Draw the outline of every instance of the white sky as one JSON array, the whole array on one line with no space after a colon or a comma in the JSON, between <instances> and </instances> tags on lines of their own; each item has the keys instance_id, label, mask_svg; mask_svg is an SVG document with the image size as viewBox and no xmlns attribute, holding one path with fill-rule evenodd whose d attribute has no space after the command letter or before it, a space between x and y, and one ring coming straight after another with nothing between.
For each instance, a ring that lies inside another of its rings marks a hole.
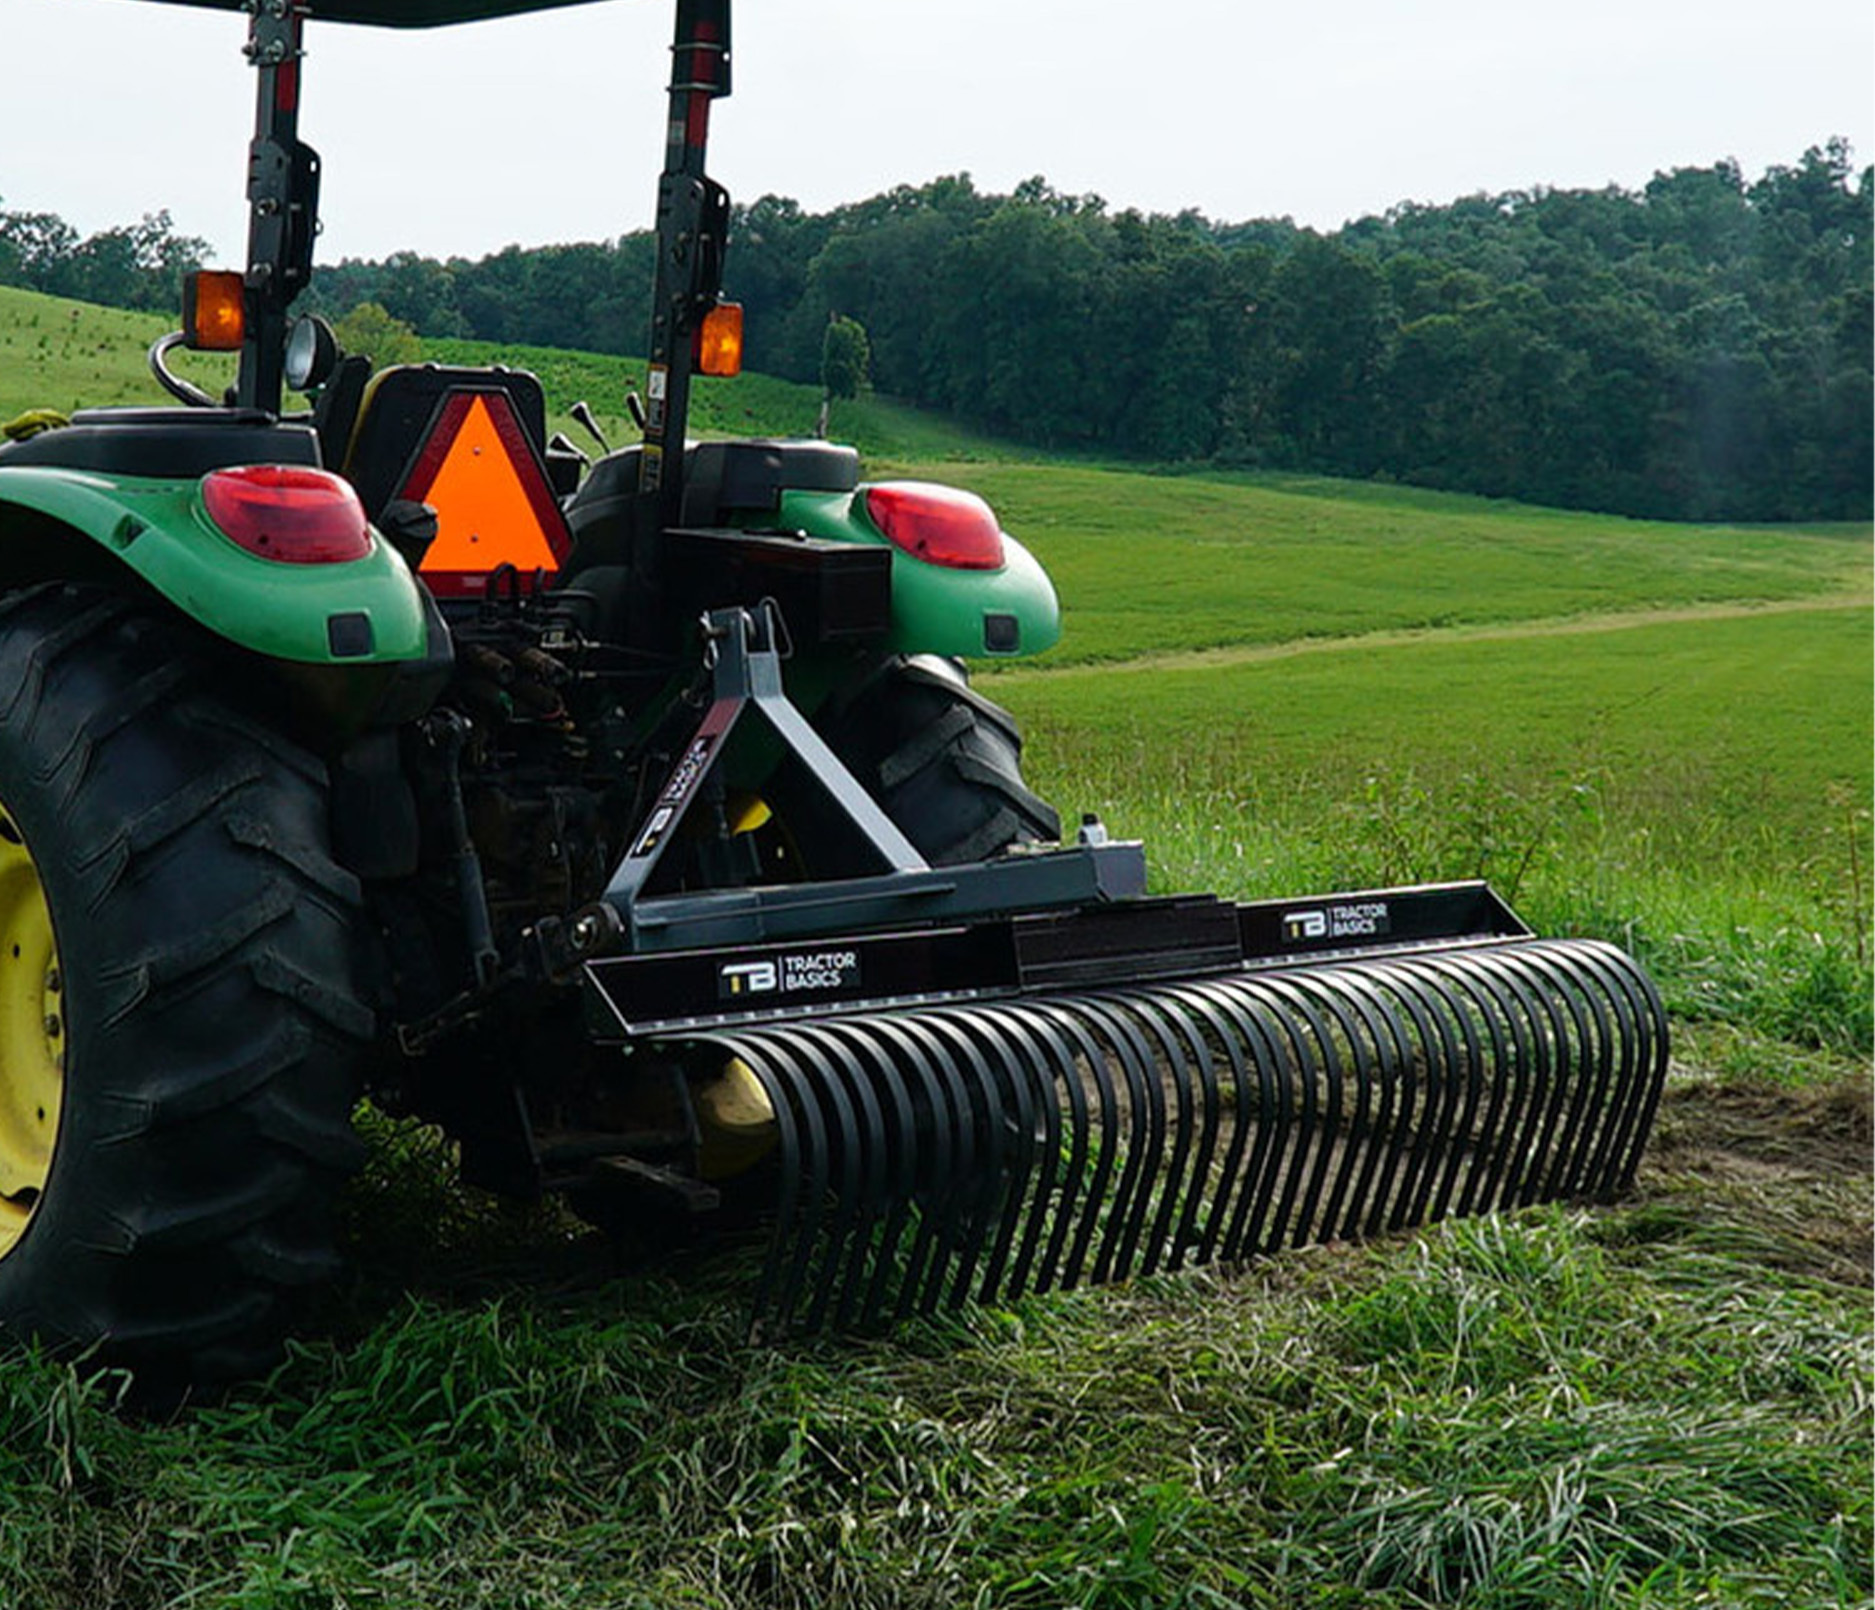
<instances>
[{"instance_id":1,"label":"white sky","mask_svg":"<svg viewBox=\"0 0 1875 1610\"><path fill-rule=\"evenodd\" d=\"M742 0L735 14L735 95L716 110L711 169L739 200L785 193L813 211L960 170L993 192L1040 172L1057 188L1155 212L1198 208L1221 222L1286 215L1326 230L1404 199L1440 203L1468 193L1529 187L1640 186L1657 170L1735 157L1749 177L1837 134L1851 139L1859 166L1875 156L1875 8L1866 0L1298 0L1282 6L1214 0ZM662 146L670 0L609 0L604 4L420 34L315 25L300 131L325 157L323 260L392 252L477 256L506 244L606 238L650 222ZM246 231L242 190L253 89L241 16L111 0L0 0L0 207L56 211L85 233L168 206L180 231L205 236L234 263Z\"/></svg>"}]
</instances>

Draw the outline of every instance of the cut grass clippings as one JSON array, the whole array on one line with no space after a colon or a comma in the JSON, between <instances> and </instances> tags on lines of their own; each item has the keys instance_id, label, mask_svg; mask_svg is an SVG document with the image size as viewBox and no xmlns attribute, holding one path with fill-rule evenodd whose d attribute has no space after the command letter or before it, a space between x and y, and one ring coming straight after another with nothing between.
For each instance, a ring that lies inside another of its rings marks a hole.
<instances>
[{"instance_id":1,"label":"cut grass clippings","mask_svg":"<svg viewBox=\"0 0 1875 1610\"><path fill-rule=\"evenodd\" d=\"M659 1279L458 1304L430 1297L399 1305L350 1346L311 1342L268 1384L159 1426L112 1414L108 1387L39 1361L15 1369L0 1452L0 1577L23 1606L619 1606L1422 1606L1843 1605L1869 1592L1866 1293L1769 1268L1742 1290L1735 1266L1644 1206L1593 1215L1561 1208L1444 1227L1358 1255L1336 1247L1283 1256L1231 1278L1208 1273L976 1312L883 1341L762 1349L742 1343L731 1305Z\"/></svg>"}]
</instances>

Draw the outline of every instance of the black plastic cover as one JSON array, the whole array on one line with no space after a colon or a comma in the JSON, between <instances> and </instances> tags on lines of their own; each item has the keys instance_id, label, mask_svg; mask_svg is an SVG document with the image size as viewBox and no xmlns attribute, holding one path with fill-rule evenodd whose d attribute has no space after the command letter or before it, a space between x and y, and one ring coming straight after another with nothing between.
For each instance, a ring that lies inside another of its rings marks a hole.
<instances>
[{"instance_id":1,"label":"black plastic cover","mask_svg":"<svg viewBox=\"0 0 1875 1610\"><path fill-rule=\"evenodd\" d=\"M195 478L215 469L248 464L284 464L319 467L321 460L318 438L308 426L278 422L272 414L250 409L103 408L77 411L68 426L39 433L24 440L0 446L0 466L48 466L112 474L173 479Z\"/></svg>"},{"instance_id":2,"label":"black plastic cover","mask_svg":"<svg viewBox=\"0 0 1875 1610\"><path fill-rule=\"evenodd\" d=\"M797 645L868 641L883 635L890 626L891 558L889 549L791 535L681 529L664 535L664 580L669 606L688 619L706 611L734 607L752 608L771 598L781 611L789 633Z\"/></svg>"}]
</instances>

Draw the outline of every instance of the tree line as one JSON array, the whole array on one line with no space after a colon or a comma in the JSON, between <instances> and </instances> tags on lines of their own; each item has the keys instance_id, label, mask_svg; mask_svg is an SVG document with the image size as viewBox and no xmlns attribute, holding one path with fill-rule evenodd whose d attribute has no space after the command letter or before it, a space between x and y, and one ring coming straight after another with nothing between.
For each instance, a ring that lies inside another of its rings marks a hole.
<instances>
[{"instance_id":1,"label":"tree line","mask_svg":"<svg viewBox=\"0 0 1875 1610\"><path fill-rule=\"evenodd\" d=\"M146 214L137 224L104 229L84 238L57 213L0 210L0 283L112 307L155 311L176 309L181 275L208 262L211 249L205 239L177 234L167 210Z\"/></svg>"},{"instance_id":2,"label":"tree line","mask_svg":"<svg viewBox=\"0 0 1875 1610\"><path fill-rule=\"evenodd\" d=\"M1394 209L1323 234L1280 219L1221 225L1193 212L1152 216L1057 192L1039 178L997 196L955 175L816 214L772 195L736 209L727 290L746 306L748 366L818 384L830 320L862 325L878 389L1027 442L1104 454L1341 474L1659 518L1866 518L1871 498L1871 248L1875 179L1835 140L1750 180L1732 162L1660 173L1642 189L1525 190ZM608 242L507 249L475 261L406 254L321 268L307 303L338 311L373 301L420 332L618 352L641 350L648 323L654 244L636 232ZM0 213L0 281L19 271L7 253L10 214Z\"/></svg>"}]
</instances>

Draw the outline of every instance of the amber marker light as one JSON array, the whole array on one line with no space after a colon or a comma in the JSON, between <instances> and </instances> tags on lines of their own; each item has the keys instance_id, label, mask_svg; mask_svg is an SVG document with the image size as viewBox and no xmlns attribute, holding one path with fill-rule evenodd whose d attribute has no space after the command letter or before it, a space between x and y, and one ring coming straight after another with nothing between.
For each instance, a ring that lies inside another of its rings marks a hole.
<instances>
[{"instance_id":1,"label":"amber marker light","mask_svg":"<svg viewBox=\"0 0 1875 1610\"><path fill-rule=\"evenodd\" d=\"M188 274L183 281L183 327L187 344L191 349L209 351L238 351L244 342L244 276L238 271L202 270Z\"/></svg>"},{"instance_id":2,"label":"amber marker light","mask_svg":"<svg viewBox=\"0 0 1875 1610\"><path fill-rule=\"evenodd\" d=\"M698 330L697 367L705 375L727 378L736 376L741 372L743 341L743 310L740 304L725 302L712 307L705 316Z\"/></svg>"}]
</instances>

